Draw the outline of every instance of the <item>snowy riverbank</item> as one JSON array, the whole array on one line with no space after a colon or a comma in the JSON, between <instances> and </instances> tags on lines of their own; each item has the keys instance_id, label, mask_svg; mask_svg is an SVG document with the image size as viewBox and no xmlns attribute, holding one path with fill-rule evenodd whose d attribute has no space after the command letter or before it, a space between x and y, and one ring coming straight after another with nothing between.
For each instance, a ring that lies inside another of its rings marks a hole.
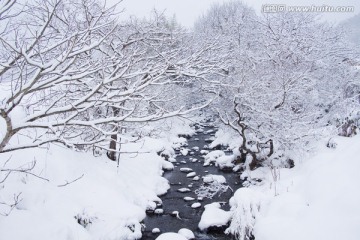
<instances>
[{"instance_id":1,"label":"snowy riverbank","mask_svg":"<svg viewBox=\"0 0 360 240\"><path fill-rule=\"evenodd\" d=\"M325 239L330 240L344 239L351 240L360 239L360 210L359 206L360 198L360 190L359 186L360 176L358 172L360 168L360 135L352 138L337 137L333 140L337 143L336 149L325 148L326 142L320 142L318 150L315 156L296 164L294 169L282 169L276 172L277 181L274 183L274 174L268 169L260 168L251 173L251 177L263 179L263 183L249 188L242 188L237 191L231 202L233 206L233 221L229 229L232 233L244 235L247 229L254 228L254 235L256 240L300 240L304 239L313 240Z\"/></svg>"},{"instance_id":2,"label":"snowy riverbank","mask_svg":"<svg viewBox=\"0 0 360 240\"><path fill-rule=\"evenodd\" d=\"M160 134L160 139L148 137L138 142L124 145L122 151L135 153L122 155L117 169L117 162L112 162L104 155L95 158L91 153L76 152L64 147L51 144L48 149L40 148L21 150L1 155L0 164L6 169L25 169L31 167L35 160L37 165L30 171L44 179L32 175L13 171L0 186L0 202L5 204L0 204L0 240L41 239L63 240L68 239L115 239L137 239L141 237L141 221L146 217L145 210L152 207L162 200L157 196L163 194L170 188L167 180L162 177L163 167L168 167L169 163L156 153L165 150L171 153L173 144L175 146L184 139L176 137L179 133L190 134L192 130L184 121L176 121L176 125L164 134ZM1 176L1 181L7 172L2 171ZM143 152L137 155L136 151ZM16 202L16 206L10 206Z\"/></svg>"},{"instance_id":3,"label":"snowy riverbank","mask_svg":"<svg viewBox=\"0 0 360 240\"><path fill-rule=\"evenodd\" d=\"M174 157L174 149L184 143L184 138L179 138L178 134L191 134L195 132L184 122L176 122L171 131L164 131L157 140L148 136L139 142L125 145L121 151L130 152L141 151L141 154L122 154L118 169L116 162L109 161L105 156L95 157L88 153L76 152L57 145L51 145L48 149L42 148L22 150L1 155L1 163L4 169L25 169L32 166L32 161L36 160L36 165L31 172L42 178L13 171L0 186L0 203L0 213L7 216L0 216L0 240L41 239L61 240L66 239L102 239L106 240L125 239L141 239L142 222L146 215L145 211L153 208L162 201L158 196L167 192L170 187L169 183L162 175L164 168L170 169L174 165L158 155L160 151ZM319 142L318 152L312 157L297 163L293 169L279 169L259 168L251 172L243 172L242 179L249 176L263 181L254 181L246 188L238 188L230 202L232 208L230 212L214 208L233 220L227 232L237 235L241 239L252 230L257 240L306 239L315 240L322 239L335 240L344 237L349 240L356 240L360 235L359 225L360 219L360 192L358 185L360 178L358 171L360 167L360 135L352 138L337 137L333 140L337 145L335 149L326 147L326 142ZM233 137L218 134L211 146L220 141L224 144ZM211 217L207 220L203 214L201 223L212 221ZM6 175L2 171L1 180ZM16 202L16 206L10 206Z\"/></svg>"}]
</instances>

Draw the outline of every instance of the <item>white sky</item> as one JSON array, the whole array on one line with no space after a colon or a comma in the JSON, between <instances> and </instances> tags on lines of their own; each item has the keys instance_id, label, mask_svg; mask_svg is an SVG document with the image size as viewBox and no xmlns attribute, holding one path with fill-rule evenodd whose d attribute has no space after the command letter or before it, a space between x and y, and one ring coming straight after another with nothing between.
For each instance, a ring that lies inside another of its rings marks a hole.
<instances>
[{"instance_id":1,"label":"white sky","mask_svg":"<svg viewBox=\"0 0 360 240\"><path fill-rule=\"evenodd\" d=\"M123 16L126 17L131 15L135 15L140 17L144 17L148 16L152 9L156 8L157 10L164 11L167 15L171 16L175 14L178 21L183 25L187 27L191 27L198 17L204 13L214 3L220 3L228 1L226 0L124 0L119 6L125 9ZM331 6L355 6L355 12L351 13L324 13L324 19L333 22L338 22L359 13L360 11L360 0L345 0L341 1L337 0L242 0L248 5L253 7L257 13L261 13L261 6L264 4L285 4L288 6L309 6L313 5L318 6L326 5ZM107 4L113 4L122 0L107 0Z\"/></svg>"}]
</instances>

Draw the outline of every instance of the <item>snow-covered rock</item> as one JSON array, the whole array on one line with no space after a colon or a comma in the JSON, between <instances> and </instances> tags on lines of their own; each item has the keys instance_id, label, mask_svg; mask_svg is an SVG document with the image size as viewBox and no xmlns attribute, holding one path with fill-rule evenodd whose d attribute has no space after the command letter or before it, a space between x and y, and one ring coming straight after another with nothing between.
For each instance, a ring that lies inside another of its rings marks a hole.
<instances>
[{"instance_id":1,"label":"snow-covered rock","mask_svg":"<svg viewBox=\"0 0 360 240\"><path fill-rule=\"evenodd\" d=\"M177 137L179 138L174 138L173 141L172 147L175 149L180 149L182 147L187 145L187 139L183 137Z\"/></svg>"},{"instance_id":2,"label":"snow-covered rock","mask_svg":"<svg viewBox=\"0 0 360 240\"><path fill-rule=\"evenodd\" d=\"M152 231L152 233L157 234L155 233L160 233L161 232L159 228L153 228Z\"/></svg>"},{"instance_id":3,"label":"snow-covered rock","mask_svg":"<svg viewBox=\"0 0 360 240\"><path fill-rule=\"evenodd\" d=\"M184 197L183 199L186 201L192 201L196 199L192 197L191 197Z\"/></svg>"},{"instance_id":4,"label":"snow-covered rock","mask_svg":"<svg viewBox=\"0 0 360 240\"><path fill-rule=\"evenodd\" d=\"M187 238L180 234L171 232L167 232L169 233L164 233L157 237L155 240L188 240Z\"/></svg>"},{"instance_id":5,"label":"snow-covered rock","mask_svg":"<svg viewBox=\"0 0 360 240\"><path fill-rule=\"evenodd\" d=\"M207 150L202 150L201 149L200 154L205 155L209 153L209 151Z\"/></svg>"},{"instance_id":6,"label":"snow-covered rock","mask_svg":"<svg viewBox=\"0 0 360 240\"><path fill-rule=\"evenodd\" d=\"M206 134L215 133L217 131L213 129L210 129L205 132Z\"/></svg>"},{"instance_id":7,"label":"snow-covered rock","mask_svg":"<svg viewBox=\"0 0 360 240\"><path fill-rule=\"evenodd\" d=\"M191 172L187 174L186 177L188 177L188 178L196 176L196 172Z\"/></svg>"},{"instance_id":8,"label":"snow-covered rock","mask_svg":"<svg viewBox=\"0 0 360 240\"><path fill-rule=\"evenodd\" d=\"M210 143L214 141L216 139L214 138L216 137L212 136L209 138L205 139L205 142Z\"/></svg>"},{"instance_id":9,"label":"snow-covered rock","mask_svg":"<svg viewBox=\"0 0 360 240\"><path fill-rule=\"evenodd\" d=\"M224 176L220 175L217 175L209 174L203 177L203 182L205 183L209 183L216 182L221 184L225 184L226 182L226 178Z\"/></svg>"},{"instance_id":10,"label":"snow-covered rock","mask_svg":"<svg viewBox=\"0 0 360 240\"><path fill-rule=\"evenodd\" d=\"M225 156L218 157L215 161L215 165L221 169L226 168L233 168L235 166L234 163L233 163L236 158L234 155L223 155Z\"/></svg>"},{"instance_id":11,"label":"snow-covered rock","mask_svg":"<svg viewBox=\"0 0 360 240\"><path fill-rule=\"evenodd\" d=\"M181 189L177 189L177 191L183 193L184 193L192 191L188 188L179 188Z\"/></svg>"},{"instance_id":12,"label":"snow-covered rock","mask_svg":"<svg viewBox=\"0 0 360 240\"><path fill-rule=\"evenodd\" d=\"M235 132L229 131L222 129L220 129L216 132L214 141L208 146L211 148L213 148L219 145L225 146L229 146L230 147L228 148L233 150L239 148L237 147L241 145L241 139Z\"/></svg>"},{"instance_id":13,"label":"snow-covered rock","mask_svg":"<svg viewBox=\"0 0 360 240\"><path fill-rule=\"evenodd\" d=\"M215 151L210 152L206 155L204 157L205 161L204 159L204 165L208 165L212 162L216 162L217 159L226 155L225 154L223 151L219 150L215 150Z\"/></svg>"},{"instance_id":14,"label":"snow-covered rock","mask_svg":"<svg viewBox=\"0 0 360 240\"><path fill-rule=\"evenodd\" d=\"M183 228L179 230L178 233L183 236L189 240L191 239L195 239L195 237L194 233L190 230L186 228Z\"/></svg>"},{"instance_id":15,"label":"snow-covered rock","mask_svg":"<svg viewBox=\"0 0 360 240\"><path fill-rule=\"evenodd\" d=\"M197 208L201 207L201 203L197 202L195 203L194 203L190 206L193 208Z\"/></svg>"},{"instance_id":16,"label":"snow-covered rock","mask_svg":"<svg viewBox=\"0 0 360 240\"><path fill-rule=\"evenodd\" d=\"M164 210L162 209L155 209L154 212L155 214L162 215L164 212Z\"/></svg>"},{"instance_id":17,"label":"snow-covered rock","mask_svg":"<svg viewBox=\"0 0 360 240\"><path fill-rule=\"evenodd\" d=\"M196 146L192 148L194 151L199 151L199 147L197 146Z\"/></svg>"},{"instance_id":18,"label":"snow-covered rock","mask_svg":"<svg viewBox=\"0 0 360 240\"><path fill-rule=\"evenodd\" d=\"M217 202L213 202L215 203L208 204L204 206L205 210L202 215L200 221L198 225L199 229L203 231L204 230L208 229L210 227L219 227L227 225L231 218L231 212L228 212L221 209L221 204Z\"/></svg>"},{"instance_id":19,"label":"snow-covered rock","mask_svg":"<svg viewBox=\"0 0 360 240\"><path fill-rule=\"evenodd\" d=\"M194 171L190 168L180 168L180 171L185 173L189 173Z\"/></svg>"},{"instance_id":20,"label":"snow-covered rock","mask_svg":"<svg viewBox=\"0 0 360 240\"><path fill-rule=\"evenodd\" d=\"M172 163L168 161L163 161L162 164L162 168L165 170L170 171L174 169L174 167L173 163Z\"/></svg>"},{"instance_id":21,"label":"snow-covered rock","mask_svg":"<svg viewBox=\"0 0 360 240\"><path fill-rule=\"evenodd\" d=\"M201 178L199 176L195 176L192 180L195 181L197 181Z\"/></svg>"},{"instance_id":22,"label":"snow-covered rock","mask_svg":"<svg viewBox=\"0 0 360 240\"><path fill-rule=\"evenodd\" d=\"M156 203L152 201L150 201L147 203L146 210L150 210L151 211L155 210L156 206Z\"/></svg>"},{"instance_id":23,"label":"snow-covered rock","mask_svg":"<svg viewBox=\"0 0 360 240\"><path fill-rule=\"evenodd\" d=\"M181 219L179 213L180 215L179 211L173 211L170 215L179 219Z\"/></svg>"},{"instance_id":24,"label":"snow-covered rock","mask_svg":"<svg viewBox=\"0 0 360 240\"><path fill-rule=\"evenodd\" d=\"M180 153L184 156L188 155L189 151L189 149L182 148L181 150L180 148Z\"/></svg>"}]
</instances>

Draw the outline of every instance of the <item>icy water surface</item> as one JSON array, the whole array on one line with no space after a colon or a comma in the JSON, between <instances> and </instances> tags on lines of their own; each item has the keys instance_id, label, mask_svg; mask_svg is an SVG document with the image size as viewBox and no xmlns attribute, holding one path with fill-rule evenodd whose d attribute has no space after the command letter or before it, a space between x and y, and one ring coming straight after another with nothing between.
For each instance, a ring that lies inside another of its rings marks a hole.
<instances>
[{"instance_id":1,"label":"icy water surface","mask_svg":"<svg viewBox=\"0 0 360 240\"><path fill-rule=\"evenodd\" d=\"M224 202L222 209L229 210L228 201L233 194L232 190L234 191L241 186L239 175L232 172L225 172L220 170L214 166L203 167L203 162L204 158L201 157L200 150L204 150L204 145L208 145L208 139L214 134L215 128L206 124L203 128L204 132L200 132L188 139L188 144L187 148L193 152L193 155L189 154L184 156L177 151L178 156L176 157L175 170L164 173L164 177L169 180L171 187L167 193L161 197L164 205L160 207L165 211L163 215L148 215L144 221L146 228L141 239L154 239L162 233L169 232L178 232L179 229L184 228L190 229L194 232L196 239L233 239L231 236L221 233L208 232L210 233L201 232L197 227L204 209L204 205L214 202ZM187 202L182 198L189 197L198 198L194 192L203 182L201 177L209 174L223 175L226 179L228 185L232 188L219 196L215 196L211 199L205 198L201 201L196 200ZM200 177L200 181L193 181L193 178L186 178L187 173L181 172L179 168L190 168ZM176 190L180 188L190 188L191 192L185 193L181 193ZM190 206L195 202L200 202L202 207L195 209ZM159 228L161 233L154 234L151 232L153 228ZM179 218L170 215L174 211L179 211ZM198 159L198 162L192 162L192 158ZM195 147L199 147L198 151L192 150Z\"/></svg>"}]
</instances>

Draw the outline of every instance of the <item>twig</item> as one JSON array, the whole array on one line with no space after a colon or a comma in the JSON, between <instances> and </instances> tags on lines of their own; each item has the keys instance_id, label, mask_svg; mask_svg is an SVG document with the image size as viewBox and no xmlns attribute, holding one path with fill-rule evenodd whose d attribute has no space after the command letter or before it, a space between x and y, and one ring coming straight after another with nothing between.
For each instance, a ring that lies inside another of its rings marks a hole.
<instances>
[{"instance_id":1,"label":"twig","mask_svg":"<svg viewBox=\"0 0 360 240\"><path fill-rule=\"evenodd\" d=\"M4 202L0 202L1 205L5 205L11 208L10 209L8 212L9 213L0 213L0 215L5 216L9 216L12 211L18 204L19 203L23 200L21 198L19 201L19 198L22 193L21 191L20 193L16 195L15 193L14 196L14 202L11 204L6 203Z\"/></svg>"},{"instance_id":2,"label":"twig","mask_svg":"<svg viewBox=\"0 0 360 240\"><path fill-rule=\"evenodd\" d=\"M6 182L5 181L12 172L18 172L28 174L40 179L44 180L49 182L49 179L45 178L31 172L29 171L33 170L36 165L36 160L35 160L30 164L32 164L31 167L26 168L8 169L0 169L0 172L7 172L5 177L2 181L1 179L0 183ZM7 162L10 160L9 158Z\"/></svg>"},{"instance_id":3,"label":"twig","mask_svg":"<svg viewBox=\"0 0 360 240\"><path fill-rule=\"evenodd\" d=\"M65 184L58 185L58 187L63 187L73 183L79 180L83 177L84 177L84 174L81 175L81 176L69 182L67 180Z\"/></svg>"}]
</instances>

